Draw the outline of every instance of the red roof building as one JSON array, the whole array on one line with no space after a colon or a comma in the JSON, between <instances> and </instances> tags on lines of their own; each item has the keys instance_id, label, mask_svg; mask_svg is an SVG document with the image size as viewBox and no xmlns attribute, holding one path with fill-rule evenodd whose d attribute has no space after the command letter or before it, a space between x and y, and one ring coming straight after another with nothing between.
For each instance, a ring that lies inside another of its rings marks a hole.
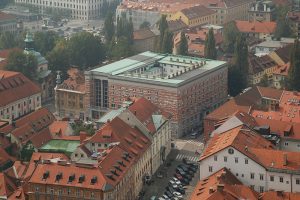
<instances>
[{"instance_id":1,"label":"red roof building","mask_svg":"<svg viewBox=\"0 0 300 200\"><path fill-rule=\"evenodd\" d=\"M271 35L275 32L276 26L276 22L272 22L262 21L264 22L256 21L244 21L236 20L235 23L236 26L239 31L244 34L248 37L255 37L260 39L264 39L266 37Z\"/></svg>"}]
</instances>

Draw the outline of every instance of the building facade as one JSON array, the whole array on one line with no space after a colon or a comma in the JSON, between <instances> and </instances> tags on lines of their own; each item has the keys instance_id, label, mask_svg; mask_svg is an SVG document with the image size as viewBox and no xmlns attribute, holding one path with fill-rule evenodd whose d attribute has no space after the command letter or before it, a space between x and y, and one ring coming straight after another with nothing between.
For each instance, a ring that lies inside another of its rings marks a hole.
<instances>
[{"instance_id":1,"label":"building facade","mask_svg":"<svg viewBox=\"0 0 300 200\"><path fill-rule=\"evenodd\" d=\"M86 100L88 115L93 119L99 118L110 109L117 109L121 107L123 102L129 97L144 97L168 112L172 114L172 137L178 137L188 133L193 129L198 127L205 115L223 103L227 97L227 66L225 62L221 61L209 60L182 56L166 55L149 52L145 52L135 56L86 72L86 80L87 96Z\"/></svg>"},{"instance_id":2,"label":"building facade","mask_svg":"<svg viewBox=\"0 0 300 200\"><path fill-rule=\"evenodd\" d=\"M272 21L272 15L274 11L275 6L273 5L272 1L258 1L254 3L253 3L250 8L249 11L249 20L252 21Z\"/></svg>"},{"instance_id":3,"label":"building facade","mask_svg":"<svg viewBox=\"0 0 300 200\"><path fill-rule=\"evenodd\" d=\"M0 77L3 77L0 81L0 119L3 119L11 121L33 111L41 107L41 89L35 83L31 81L22 74L17 72L5 71L0 71Z\"/></svg>"},{"instance_id":4,"label":"building facade","mask_svg":"<svg viewBox=\"0 0 300 200\"><path fill-rule=\"evenodd\" d=\"M73 19L86 20L98 19L100 16L101 9L103 5L104 2L101 0L45 0L41 1L35 0L15 0L15 3L29 5L37 7L42 12L46 9L58 10L64 12L69 12L71 16ZM108 3L110 2L109 0Z\"/></svg>"},{"instance_id":5,"label":"building facade","mask_svg":"<svg viewBox=\"0 0 300 200\"><path fill-rule=\"evenodd\" d=\"M78 119L85 120L84 100L85 94L85 81L83 72L82 72L75 68L71 68L68 72L69 78L61 83L61 84L57 84L55 88L54 87L55 93L55 102L56 112L58 116L63 118L66 117ZM60 82L60 77L58 77L58 83Z\"/></svg>"},{"instance_id":6,"label":"building facade","mask_svg":"<svg viewBox=\"0 0 300 200\"><path fill-rule=\"evenodd\" d=\"M17 18L14 16L9 14L3 13L5 12L0 12L0 33L9 32L15 34L17 33L18 29L17 22Z\"/></svg>"}]
</instances>

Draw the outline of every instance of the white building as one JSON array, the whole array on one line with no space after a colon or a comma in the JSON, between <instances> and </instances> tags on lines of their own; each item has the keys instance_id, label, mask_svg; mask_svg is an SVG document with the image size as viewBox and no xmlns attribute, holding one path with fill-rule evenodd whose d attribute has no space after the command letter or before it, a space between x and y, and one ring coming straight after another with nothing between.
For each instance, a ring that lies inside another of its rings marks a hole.
<instances>
[{"instance_id":1,"label":"white building","mask_svg":"<svg viewBox=\"0 0 300 200\"><path fill-rule=\"evenodd\" d=\"M277 150L275 150L275 146L264 138L243 125L231 129L223 133L212 137L207 146L200 159L200 179L204 179L224 167L228 168L243 184L250 186L257 191L260 192L271 190L290 192L300 192L300 152L288 152Z\"/></svg>"},{"instance_id":2,"label":"white building","mask_svg":"<svg viewBox=\"0 0 300 200\"><path fill-rule=\"evenodd\" d=\"M101 6L102 8L104 1L105 0L15 0L15 4L16 3L31 5L38 7L41 11L41 13L43 9L52 9L64 11L68 11L71 13L71 17L74 19L87 20L96 19L100 17ZM107 1L110 2L110 0Z\"/></svg>"},{"instance_id":3,"label":"white building","mask_svg":"<svg viewBox=\"0 0 300 200\"><path fill-rule=\"evenodd\" d=\"M6 71L0 70L0 119L6 119L11 121L24 115L41 107L41 89L37 85L22 74L18 72Z\"/></svg>"},{"instance_id":4,"label":"white building","mask_svg":"<svg viewBox=\"0 0 300 200\"><path fill-rule=\"evenodd\" d=\"M148 100L144 98L138 98L137 100L124 102L124 105L120 109L111 111L98 120L99 123L103 124L108 121L112 121L117 115L121 119L126 123L133 127L137 127L151 142L151 174L154 174L170 152L171 148L171 132L170 119L171 115L165 112L152 103Z\"/></svg>"}]
</instances>

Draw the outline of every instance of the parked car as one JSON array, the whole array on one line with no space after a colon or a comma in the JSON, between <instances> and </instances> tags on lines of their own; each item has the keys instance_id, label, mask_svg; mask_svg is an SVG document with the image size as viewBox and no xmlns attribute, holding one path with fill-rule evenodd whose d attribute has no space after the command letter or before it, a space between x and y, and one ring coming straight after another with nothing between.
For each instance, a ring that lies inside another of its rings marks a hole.
<instances>
[{"instance_id":1,"label":"parked car","mask_svg":"<svg viewBox=\"0 0 300 200\"><path fill-rule=\"evenodd\" d=\"M179 165L176 169L177 171L177 168L179 172L180 170L180 169L187 174L191 175L192 177L194 174L195 173L184 166L183 165Z\"/></svg>"},{"instance_id":2,"label":"parked car","mask_svg":"<svg viewBox=\"0 0 300 200\"><path fill-rule=\"evenodd\" d=\"M177 192L173 192L173 195L178 198L181 199L183 198L183 195L181 193Z\"/></svg>"},{"instance_id":3,"label":"parked car","mask_svg":"<svg viewBox=\"0 0 300 200\"><path fill-rule=\"evenodd\" d=\"M174 176L176 178L179 180L185 179L184 178L184 177L178 173L175 173Z\"/></svg>"},{"instance_id":4,"label":"parked car","mask_svg":"<svg viewBox=\"0 0 300 200\"><path fill-rule=\"evenodd\" d=\"M182 184L180 180L174 177L173 177L170 179L176 183L174 184L180 185L178 184Z\"/></svg>"},{"instance_id":5,"label":"parked car","mask_svg":"<svg viewBox=\"0 0 300 200\"><path fill-rule=\"evenodd\" d=\"M190 134L190 138L192 139L196 139L198 135L198 133L196 132L192 132L194 133Z\"/></svg>"},{"instance_id":6,"label":"parked car","mask_svg":"<svg viewBox=\"0 0 300 200\"><path fill-rule=\"evenodd\" d=\"M170 198L174 197L173 196L173 194L168 191L164 191L166 192L164 194L168 196Z\"/></svg>"}]
</instances>

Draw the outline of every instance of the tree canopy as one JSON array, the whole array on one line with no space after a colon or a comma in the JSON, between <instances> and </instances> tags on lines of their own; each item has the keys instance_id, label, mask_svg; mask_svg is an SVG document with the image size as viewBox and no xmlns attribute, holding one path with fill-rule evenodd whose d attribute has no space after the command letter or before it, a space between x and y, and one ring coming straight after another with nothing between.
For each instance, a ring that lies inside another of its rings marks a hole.
<instances>
[{"instance_id":1,"label":"tree canopy","mask_svg":"<svg viewBox=\"0 0 300 200\"><path fill-rule=\"evenodd\" d=\"M172 47L170 52L170 45L172 44L168 44L165 42L169 42L171 35L173 38L173 34L172 33L168 31L168 24L166 18L167 16L163 14L158 22L158 28L160 32L159 40L156 42L158 42L157 47L157 51L160 52L165 53L172 52ZM168 35L165 35L166 34ZM173 44L173 41L172 42Z\"/></svg>"},{"instance_id":2,"label":"tree canopy","mask_svg":"<svg viewBox=\"0 0 300 200\"><path fill-rule=\"evenodd\" d=\"M300 47L299 42L296 38L291 54L290 59L290 66L288 74L287 82L287 86L289 90L295 90L300 91Z\"/></svg>"},{"instance_id":3,"label":"tree canopy","mask_svg":"<svg viewBox=\"0 0 300 200\"><path fill-rule=\"evenodd\" d=\"M34 34L34 38L35 50L39 52L43 55L45 55L49 52L54 48L56 43L59 38L57 34L53 31L48 31L44 32L37 32Z\"/></svg>"},{"instance_id":4,"label":"tree canopy","mask_svg":"<svg viewBox=\"0 0 300 200\"><path fill-rule=\"evenodd\" d=\"M179 55L188 55L188 42L184 32L181 32L180 39L179 47L178 52Z\"/></svg>"},{"instance_id":5,"label":"tree canopy","mask_svg":"<svg viewBox=\"0 0 300 200\"><path fill-rule=\"evenodd\" d=\"M70 64L75 65L80 67L80 69L86 69L93 66L98 65L100 61L104 60L105 56L105 51L104 46L101 42L101 39L92 35L91 33L84 32L80 32L71 37L71 39L69 40L67 48L68 48L70 59Z\"/></svg>"},{"instance_id":6,"label":"tree canopy","mask_svg":"<svg viewBox=\"0 0 300 200\"><path fill-rule=\"evenodd\" d=\"M231 22L227 24L226 24L224 28L224 37L223 48L226 53L234 53L234 47L236 39L240 33L239 32L235 24L235 22Z\"/></svg>"},{"instance_id":7,"label":"tree canopy","mask_svg":"<svg viewBox=\"0 0 300 200\"><path fill-rule=\"evenodd\" d=\"M114 16L112 12L109 12L106 16L104 24L104 32L106 43L107 43L111 42L114 36L115 32L114 22L114 18L113 16Z\"/></svg>"},{"instance_id":8,"label":"tree canopy","mask_svg":"<svg viewBox=\"0 0 300 200\"><path fill-rule=\"evenodd\" d=\"M161 46L161 53L172 53L173 47L173 33L172 33L167 29L163 35L164 35L163 40Z\"/></svg>"},{"instance_id":9,"label":"tree canopy","mask_svg":"<svg viewBox=\"0 0 300 200\"><path fill-rule=\"evenodd\" d=\"M217 51L215 41L213 29L211 28L206 36L205 45L204 53L205 57L205 58L212 59L216 59L217 57Z\"/></svg>"},{"instance_id":10,"label":"tree canopy","mask_svg":"<svg viewBox=\"0 0 300 200\"><path fill-rule=\"evenodd\" d=\"M14 50L10 52L10 53L7 60L7 64L5 68L7 70L11 71L15 71L20 72L32 80L35 80L36 76L35 76L37 68L37 60L35 56L31 54L25 54L23 51L19 50Z\"/></svg>"}]
</instances>

